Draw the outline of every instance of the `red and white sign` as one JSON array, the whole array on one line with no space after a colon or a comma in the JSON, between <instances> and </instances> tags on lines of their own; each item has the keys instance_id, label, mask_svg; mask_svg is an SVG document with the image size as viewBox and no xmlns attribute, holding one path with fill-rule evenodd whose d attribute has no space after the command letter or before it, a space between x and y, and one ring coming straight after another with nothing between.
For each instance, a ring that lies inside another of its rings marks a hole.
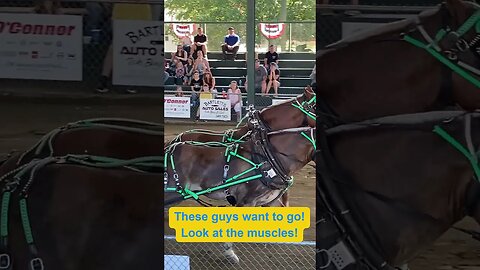
<instances>
[{"instance_id":1,"label":"red and white sign","mask_svg":"<svg viewBox=\"0 0 480 270\"><path fill-rule=\"evenodd\" d=\"M284 23L275 23L277 24L269 23L260 23L259 26L261 32L266 38L271 39L276 39L280 37L284 34L286 26Z\"/></svg>"},{"instance_id":2,"label":"red and white sign","mask_svg":"<svg viewBox=\"0 0 480 270\"><path fill-rule=\"evenodd\" d=\"M49 80L78 81L82 81L82 16L62 15L32 14L0 14L0 78L29 79Z\"/></svg>"},{"instance_id":3,"label":"red and white sign","mask_svg":"<svg viewBox=\"0 0 480 270\"><path fill-rule=\"evenodd\" d=\"M180 38L184 37L188 34L187 33L191 35L194 33L195 28L195 24L182 24L172 23L171 25L172 29L179 39Z\"/></svg>"},{"instance_id":4,"label":"red and white sign","mask_svg":"<svg viewBox=\"0 0 480 270\"><path fill-rule=\"evenodd\" d=\"M165 96L164 99L164 117L173 118L190 118L190 98L188 97L183 97Z\"/></svg>"}]
</instances>

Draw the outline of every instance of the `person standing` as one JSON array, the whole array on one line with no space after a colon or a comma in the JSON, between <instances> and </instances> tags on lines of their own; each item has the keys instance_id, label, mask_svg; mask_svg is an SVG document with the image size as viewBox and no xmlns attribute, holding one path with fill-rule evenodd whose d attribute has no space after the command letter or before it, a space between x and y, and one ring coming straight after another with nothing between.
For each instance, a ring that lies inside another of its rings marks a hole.
<instances>
[{"instance_id":1,"label":"person standing","mask_svg":"<svg viewBox=\"0 0 480 270\"><path fill-rule=\"evenodd\" d=\"M224 40L224 44L222 46L222 51L224 59L225 60L227 59L226 55L226 51L233 54L233 59L236 60L236 56L239 49L240 39L240 38L236 33L235 35L235 30L233 27L229 27L228 30L229 34L225 36Z\"/></svg>"}]
</instances>

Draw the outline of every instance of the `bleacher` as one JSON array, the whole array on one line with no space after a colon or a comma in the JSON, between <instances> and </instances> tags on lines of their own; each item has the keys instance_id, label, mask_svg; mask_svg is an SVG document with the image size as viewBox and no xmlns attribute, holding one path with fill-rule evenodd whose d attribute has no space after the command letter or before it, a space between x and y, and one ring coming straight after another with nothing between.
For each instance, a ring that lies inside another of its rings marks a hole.
<instances>
[{"instance_id":1,"label":"bleacher","mask_svg":"<svg viewBox=\"0 0 480 270\"><path fill-rule=\"evenodd\" d=\"M296 53L279 53L280 58L279 63L279 67L281 72L279 94L300 94L306 85L310 84L310 80L309 76L311 73L315 63L315 53ZM238 53L236 61L230 60L224 61L221 52L208 52L208 60L214 77L216 81L216 87L218 91L227 90L229 85L232 80L242 80L242 88L247 74L246 62L245 57L245 53ZM174 78L170 77L165 84L172 86L174 85ZM264 54L259 54L259 58L263 62ZM166 55L170 55L170 51L164 54Z\"/></svg>"}]
</instances>

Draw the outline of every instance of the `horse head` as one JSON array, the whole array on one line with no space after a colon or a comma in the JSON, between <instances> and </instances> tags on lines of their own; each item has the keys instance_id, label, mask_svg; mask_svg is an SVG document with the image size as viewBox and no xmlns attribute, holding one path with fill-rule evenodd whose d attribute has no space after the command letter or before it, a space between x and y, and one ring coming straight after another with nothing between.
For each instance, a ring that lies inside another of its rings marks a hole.
<instances>
[{"instance_id":1,"label":"horse head","mask_svg":"<svg viewBox=\"0 0 480 270\"><path fill-rule=\"evenodd\" d=\"M442 27L437 34L436 39L440 39L438 46L448 59L457 66L452 74L453 98L463 108L469 110L480 109L480 94L479 90L480 86L480 6L472 2L467 2L459 0L448 0L441 6L442 16ZM461 71L454 71L460 67Z\"/></svg>"}]
</instances>

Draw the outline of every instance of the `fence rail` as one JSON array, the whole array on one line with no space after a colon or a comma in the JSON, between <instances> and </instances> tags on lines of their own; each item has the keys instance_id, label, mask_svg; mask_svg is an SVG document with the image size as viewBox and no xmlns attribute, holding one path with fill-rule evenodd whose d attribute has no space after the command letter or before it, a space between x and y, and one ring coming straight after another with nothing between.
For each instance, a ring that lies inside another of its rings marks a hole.
<instances>
[{"instance_id":1,"label":"fence rail","mask_svg":"<svg viewBox=\"0 0 480 270\"><path fill-rule=\"evenodd\" d=\"M222 245L219 243L177 243L174 236L164 236L165 244L165 255L173 255L188 256L189 260L190 268L176 260L175 257L166 256L165 260L166 270L177 270L181 269L202 270L206 269L213 270L235 269L248 270L255 270L259 269L272 270L308 270L315 269L315 242L311 241L306 241L298 243L235 243L233 247L236 254L241 261L237 264L232 264L222 256Z\"/></svg>"}]
</instances>

